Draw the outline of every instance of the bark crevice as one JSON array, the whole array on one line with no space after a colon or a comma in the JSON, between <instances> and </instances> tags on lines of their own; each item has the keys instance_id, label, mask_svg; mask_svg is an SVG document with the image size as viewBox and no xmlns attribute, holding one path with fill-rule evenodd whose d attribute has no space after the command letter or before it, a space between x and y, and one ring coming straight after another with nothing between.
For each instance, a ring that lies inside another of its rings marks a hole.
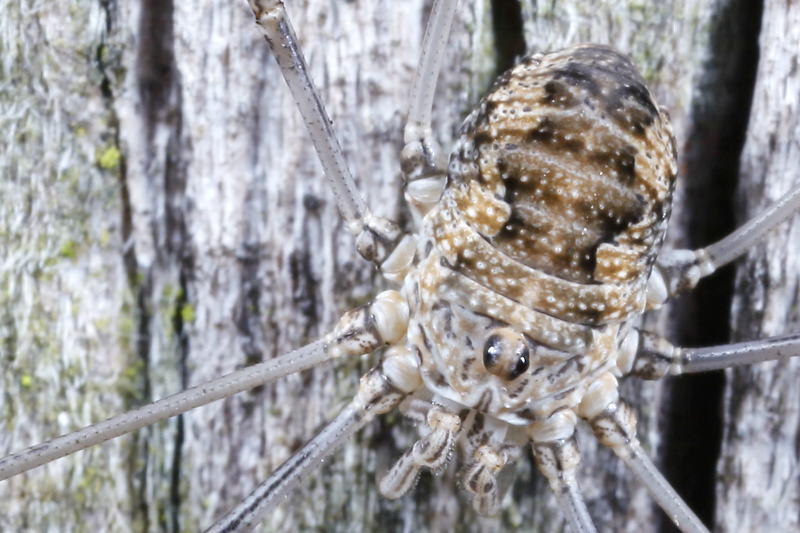
<instances>
[{"instance_id":1,"label":"bark crevice","mask_svg":"<svg viewBox=\"0 0 800 533\"><path fill-rule=\"evenodd\" d=\"M494 38L496 58L496 71L494 75L498 76L513 66L519 58L524 57L528 52L524 32L524 22L522 12L522 7L519 0L491 0L492 28Z\"/></svg>"},{"instance_id":2,"label":"bark crevice","mask_svg":"<svg viewBox=\"0 0 800 533\"><path fill-rule=\"evenodd\" d=\"M163 216L151 220L156 261L149 268L145 278L150 281L140 289L141 355L145 362L142 374L145 384L144 397L152 401L153 390L149 383L151 370L147 354L151 341L150 330L158 319L156 309L165 289L152 282L154 277L163 278L156 270L174 271L177 278L177 288L172 296L170 321L176 350L175 370L181 390L188 387L188 360L191 349L187 329L193 320L192 289L194 262L190 235L186 223L187 214L185 157L190 151L183 138L182 122L181 82L175 58L174 4L172 0L145 0L141 5L138 31L140 35L136 52L135 86L141 106L143 145L146 152L148 186L153 188L153 194L163 200ZM185 429L184 415L178 415L173 422L172 453L167 463L169 470L168 496L163 503L147 501L142 493L143 510L152 505L167 507L156 514L160 527L174 532L181 531L182 470ZM159 135L166 135L166 142L158 142ZM145 492L147 485L145 481L140 489ZM146 443L141 453L147 454Z\"/></svg>"},{"instance_id":3,"label":"bark crevice","mask_svg":"<svg viewBox=\"0 0 800 533\"><path fill-rule=\"evenodd\" d=\"M688 137L692 141L682 149L685 189L684 200L688 208L683 222L689 229L687 247L696 248L707 245L730 233L737 225L733 200L739 176L739 162L745 139L755 83L762 7L760 2L733 0L721 4L713 19L709 42L709 53L697 93L691 107L692 121ZM669 400L663 423L670 438L664 441L662 456L665 475L709 528L714 525L715 489L723 426L722 407L725 374L720 371L679 377L669 383ZM728 266L701 283L699 287L674 305L675 326L673 332L676 343L691 346L706 346L730 342L730 309L734 293L733 266ZM671 521L662 514L662 531L675 531Z\"/></svg>"}]
</instances>

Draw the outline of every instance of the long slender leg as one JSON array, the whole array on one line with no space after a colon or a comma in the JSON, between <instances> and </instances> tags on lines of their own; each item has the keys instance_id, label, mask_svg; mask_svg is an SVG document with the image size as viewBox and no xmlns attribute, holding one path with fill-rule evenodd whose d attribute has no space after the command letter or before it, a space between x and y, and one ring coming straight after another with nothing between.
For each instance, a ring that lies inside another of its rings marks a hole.
<instances>
[{"instance_id":1,"label":"long slender leg","mask_svg":"<svg viewBox=\"0 0 800 533\"><path fill-rule=\"evenodd\" d=\"M641 448L636 435L636 416L633 410L619 397L616 379L610 374L606 374L590 386L579 408L579 415L589 422L598 440L613 451L645 486L649 493L680 530L686 533L705 533L709 531L652 463Z\"/></svg>"},{"instance_id":2,"label":"long slender leg","mask_svg":"<svg viewBox=\"0 0 800 533\"><path fill-rule=\"evenodd\" d=\"M279 0L249 0L250 6L288 85L306 125L337 202L339 210L351 232L357 236L357 249L362 256L379 266L399 244L403 235L395 223L371 213L358 191L351 173L345 161L343 153L319 94L308 73L307 67L283 3Z\"/></svg>"},{"instance_id":3,"label":"long slender leg","mask_svg":"<svg viewBox=\"0 0 800 533\"><path fill-rule=\"evenodd\" d=\"M532 449L538 468L547 479L562 512L573 533L595 533L596 529L586 506L575 474L580 461L580 454L575 437L576 415L571 411L559 411L546 420L532 426L530 432L533 440Z\"/></svg>"},{"instance_id":4,"label":"long slender leg","mask_svg":"<svg viewBox=\"0 0 800 533\"><path fill-rule=\"evenodd\" d=\"M254 527L278 504L284 499L293 488L316 469L325 458L357 431L378 415L390 411L399 405L403 399L421 385L416 357L409 353L403 353L386 359L381 366L370 371L362 378L358 392L353 400L316 436L279 467L242 502L209 529L208 533L228 533L248 531Z\"/></svg>"},{"instance_id":5,"label":"long slender leg","mask_svg":"<svg viewBox=\"0 0 800 533\"><path fill-rule=\"evenodd\" d=\"M704 248L696 250L671 250L663 252L659 257L648 287L648 307L657 308L674 295L694 288L701 278L707 276L752 248L765 234L800 210L800 185L797 185L776 203L723 239Z\"/></svg>"},{"instance_id":6,"label":"long slender leg","mask_svg":"<svg viewBox=\"0 0 800 533\"><path fill-rule=\"evenodd\" d=\"M662 337L648 332L639 332L639 344L631 373L645 379L659 379L668 373L674 375L703 372L791 357L800 356L800 333L730 344L699 348L687 348L674 346Z\"/></svg>"},{"instance_id":7,"label":"long slender leg","mask_svg":"<svg viewBox=\"0 0 800 533\"><path fill-rule=\"evenodd\" d=\"M575 471L580 461L580 454L574 436L568 439L545 443L536 443L532 444L533 453L539 470L545 475L555 495L560 508L573 533L592 533L596 531L585 503L575 475Z\"/></svg>"},{"instance_id":8,"label":"long slender leg","mask_svg":"<svg viewBox=\"0 0 800 533\"><path fill-rule=\"evenodd\" d=\"M285 80L291 91L306 125L327 177L333 190L342 216L355 233L361 230L362 222L367 213L367 207L358 191L350 171L345 162L341 147L333 131L330 120L317 90L308 74L307 67L282 1L274 0L251 0L250 5L282 72Z\"/></svg>"},{"instance_id":9,"label":"long slender leg","mask_svg":"<svg viewBox=\"0 0 800 533\"><path fill-rule=\"evenodd\" d=\"M422 51L411 92L408 118L404 133L405 145L401 155L402 167L406 183L406 198L419 216L424 215L438 200L444 185L444 177L446 173L446 160L433 136L431 121L434 94L458 0L435 0L422 42Z\"/></svg>"},{"instance_id":10,"label":"long slender leg","mask_svg":"<svg viewBox=\"0 0 800 533\"><path fill-rule=\"evenodd\" d=\"M404 167L407 177L413 180L431 170L441 172L444 167L444 162L439 160L439 152L433 137L431 120L434 95L441 66L458 0L435 0L423 39L421 56L411 93L408 118L404 133L406 145L403 156L404 162L408 162ZM414 166L406 166L413 162Z\"/></svg>"},{"instance_id":11,"label":"long slender leg","mask_svg":"<svg viewBox=\"0 0 800 533\"><path fill-rule=\"evenodd\" d=\"M385 344L395 342L404 336L408 320L408 308L397 291L386 291L369 303L344 314L332 332L320 340L274 359L242 369L167 397L153 403L81 429L0 459L0 481L65 456L179 414L245 390L271 382L284 376L316 366L325 361L345 355L359 355L371 352Z\"/></svg>"}]
</instances>

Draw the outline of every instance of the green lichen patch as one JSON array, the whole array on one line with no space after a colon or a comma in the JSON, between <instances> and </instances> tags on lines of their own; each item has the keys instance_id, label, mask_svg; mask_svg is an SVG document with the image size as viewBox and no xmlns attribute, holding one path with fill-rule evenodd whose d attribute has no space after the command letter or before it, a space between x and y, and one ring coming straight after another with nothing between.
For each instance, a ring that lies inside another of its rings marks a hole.
<instances>
[{"instance_id":1,"label":"green lichen patch","mask_svg":"<svg viewBox=\"0 0 800 533\"><path fill-rule=\"evenodd\" d=\"M77 256L77 243L73 240L66 240L62 245L59 252L59 255L64 258L71 259L75 259Z\"/></svg>"},{"instance_id":2,"label":"green lichen patch","mask_svg":"<svg viewBox=\"0 0 800 533\"><path fill-rule=\"evenodd\" d=\"M186 303L181 306L180 312L180 316L183 323L186 324L192 323L195 319L196 315L195 311L195 307L190 303Z\"/></svg>"},{"instance_id":3,"label":"green lichen patch","mask_svg":"<svg viewBox=\"0 0 800 533\"><path fill-rule=\"evenodd\" d=\"M97 163L102 169L109 170L114 170L119 166L122 155L117 146L111 145L99 152L97 156Z\"/></svg>"}]
</instances>

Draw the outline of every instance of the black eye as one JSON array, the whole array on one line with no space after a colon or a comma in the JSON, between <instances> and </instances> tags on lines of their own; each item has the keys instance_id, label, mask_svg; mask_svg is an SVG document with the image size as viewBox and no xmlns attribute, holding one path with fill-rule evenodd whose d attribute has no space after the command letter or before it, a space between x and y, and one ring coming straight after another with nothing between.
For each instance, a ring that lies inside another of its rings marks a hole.
<instances>
[{"instance_id":1,"label":"black eye","mask_svg":"<svg viewBox=\"0 0 800 533\"><path fill-rule=\"evenodd\" d=\"M520 350L518 350L516 354L517 358L509 372L508 376L508 380L513 380L515 379L528 370L530 363L529 351L527 347L523 345Z\"/></svg>"},{"instance_id":2,"label":"black eye","mask_svg":"<svg viewBox=\"0 0 800 533\"><path fill-rule=\"evenodd\" d=\"M484 367L491 372L497 365L502 354L502 338L498 335L491 335L487 340L484 346L483 359Z\"/></svg>"}]
</instances>

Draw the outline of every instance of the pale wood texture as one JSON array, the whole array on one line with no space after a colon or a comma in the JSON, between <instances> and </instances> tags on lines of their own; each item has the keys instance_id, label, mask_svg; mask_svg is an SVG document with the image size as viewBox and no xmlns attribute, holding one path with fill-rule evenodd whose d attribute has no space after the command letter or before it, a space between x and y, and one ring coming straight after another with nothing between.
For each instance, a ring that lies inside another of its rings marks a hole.
<instances>
[{"instance_id":1,"label":"pale wood texture","mask_svg":"<svg viewBox=\"0 0 800 533\"><path fill-rule=\"evenodd\" d=\"M0 122L7 143L0 149L0 362L0 453L9 452L308 342L326 331L342 311L363 302L384 288L376 274L354 254L352 238L344 231L293 103L243 0L53 2L0 0ZM372 357L295 376L0 483L0 528L4 531L197 531L232 505L318 429L354 392L360 375L376 360ZM727 144L722 116L747 110L728 78L745 38L730 32L748 15L746 0L521 2L521 29L530 52L587 40L611 44L631 55L672 117L683 154L682 173L670 243L700 245L730 228L714 226L716 218L729 218L735 179L720 186L713 160ZM287 6L354 172L370 205L380 214L408 221L401 198L398 161L407 97L430 1L296 0ZM370 426L335 456L264 524L263 531L561 531L564 526L545 485L524 453L504 511L494 518L477 517L460 494L452 470L436 477L424 476L412 494L396 503L379 497L375 477L415 439L414 424L390 416ZM722 531L793 531L798 529L798 364L781 364L729 374L716 503L708 497ZM758 79L742 165L739 222L798 181L799 4L768 1L765 8ZM738 340L799 330L800 222L795 220L749 256L738 275L732 328ZM450 145L460 122L496 74L498 60L490 1L462 1L436 100L435 127L442 146ZM662 516L619 463L582 432L580 442L586 453L580 475L600 531L660 531ZM683 412L673 412L674 384L628 382L623 391L639 410L642 440L657 459L669 456ZM728 311L700 303L699 321L680 320L685 303L646 322L680 340L686 328L701 331L714 315L727 321ZM714 459L719 442L694 442ZM737 152L727 165L736 170Z\"/></svg>"}]
</instances>

